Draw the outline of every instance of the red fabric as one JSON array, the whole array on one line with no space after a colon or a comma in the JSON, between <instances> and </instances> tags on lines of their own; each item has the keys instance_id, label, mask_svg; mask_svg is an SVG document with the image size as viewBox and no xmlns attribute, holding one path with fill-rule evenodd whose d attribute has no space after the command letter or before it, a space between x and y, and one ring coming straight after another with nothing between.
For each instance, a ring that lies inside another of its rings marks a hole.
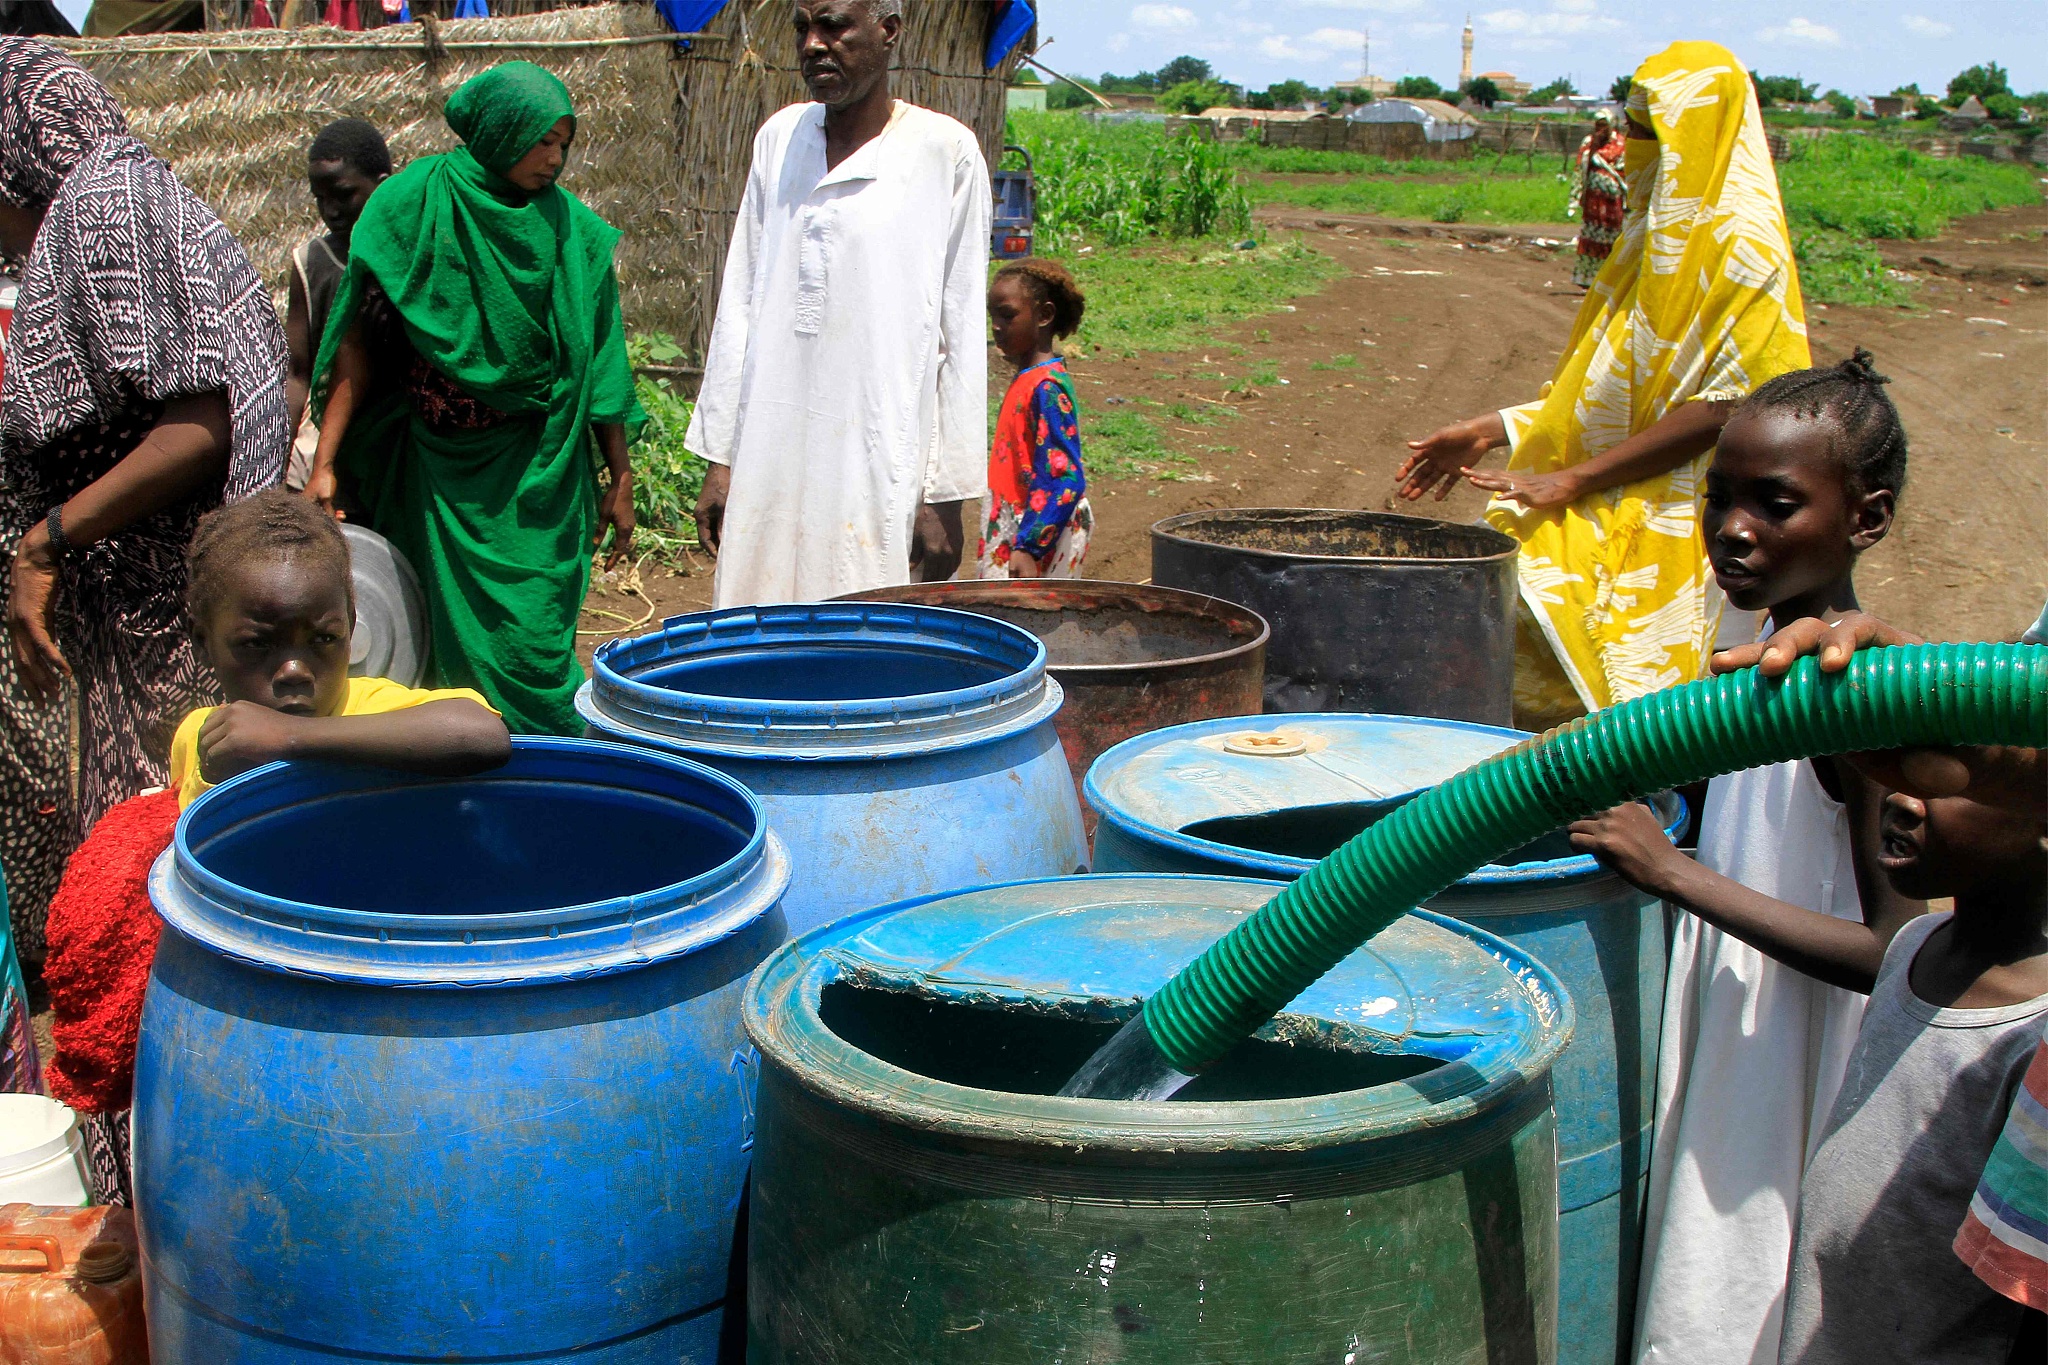
<instances>
[{"instance_id":1,"label":"red fabric","mask_svg":"<svg viewBox=\"0 0 2048 1365\"><path fill-rule=\"evenodd\" d=\"M989 488L998 498L1013 505L1022 506L1025 500L1024 478L1030 469L1033 447L1030 439L1028 419L1031 400L1041 376L1031 367L1012 378L999 408L988 472Z\"/></svg>"},{"instance_id":2,"label":"red fabric","mask_svg":"<svg viewBox=\"0 0 2048 1365\"><path fill-rule=\"evenodd\" d=\"M328 25L346 30L354 31L361 30L363 26L361 22L356 0L329 0L324 20Z\"/></svg>"},{"instance_id":3,"label":"red fabric","mask_svg":"<svg viewBox=\"0 0 2048 1365\"><path fill-rule=\"evenodd\" d=\"M56 1056L46 1075L52 1095L73 1108L90 1114L129 1108L143 999L162 925L148 897L149 868L171 842L180 810L175 790L128 799L107 811L68 861L64 877L49 909L44 977L51 999Z\"/></svg>"},{"instance_id":4,"label":"red fabric","mask_svg":"<svg viewBox=\"0 0 2048 1365\"><path fill-rule=\"evenodd\" d=\"M253 0L250 10L248 27L253 28L274 28L275 24L267 0Z\"/></svg>"}]
</instances>

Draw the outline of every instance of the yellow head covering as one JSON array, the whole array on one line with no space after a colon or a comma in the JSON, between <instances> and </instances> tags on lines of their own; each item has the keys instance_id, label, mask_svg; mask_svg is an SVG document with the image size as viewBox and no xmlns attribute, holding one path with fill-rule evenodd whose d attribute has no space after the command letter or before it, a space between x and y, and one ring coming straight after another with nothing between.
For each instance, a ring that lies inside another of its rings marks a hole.
<instances>
[{"instance_id":1,"label":"yellow head covering","mask_svg":"<svg viewBox=\"0 0 2048 1365\"><path fill-rule=\"evenodd\" d=\"M1570 342L1541 401L1505 412L1513 448L1509 469L1548 473L1603 453L1688 400L1740 398L1775 375L1810 366L1810 358L1792 246L1753 88L1740 62L1719 44L1680 41L1643 63L1634 76L1627 109L1656 133L1657 144L1631 139L1628 159L1629 207L1621 235L1577 316ZM1556 720L1690 680L1702 672L1720 612L1698 525L1705 454L1667 475L1589 495L1568 507L1536 512L1496 499L1487 507L1487 521L1521 540L1520 588L1527 612L1517 665L1517 710L1533 719Z\"/></svg>"}]
</instances>

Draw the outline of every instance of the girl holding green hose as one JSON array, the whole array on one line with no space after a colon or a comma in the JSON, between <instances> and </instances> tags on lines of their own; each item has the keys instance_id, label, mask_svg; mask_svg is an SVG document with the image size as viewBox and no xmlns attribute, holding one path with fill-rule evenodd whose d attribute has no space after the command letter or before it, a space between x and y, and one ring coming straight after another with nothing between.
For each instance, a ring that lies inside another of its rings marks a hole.
<instances>
[{"instance_id":1,"label":"girl holding green hose","mask_svg":"<svg viewBox=\"0 0 2048 1365\"><path fill-rule=\"evenodd\" d=\"M1824 759L1752 769L1713 780L1706 797L1697 863L1675 850L1639 805L1572 825L1572 840L1642 889L1682 909L1667 986L1637 1328L1639 1361L1739 1365L1775 1358L1799 1192L1811 1146L1840 1089L1870 989L1894 933L1925 908L1889 885L1879 864L1883 791L1847 765ZM1889 531L1906 470L1906 435L1866 352L1835 367L1789 373L1764 385L1728 421L1707 474L1702 526L1716 578L1736 610L1769 612L1775 624L1855 610L1854 563Z\"/></svg>"},{"instance_id":2,"label":"girl holding green hose","mask_svg":"<svg viewBox=\"0 0 2048 1365\"><path fill-rule=\"evenodd\" d=\"M479 690L517 733L577 733L573 696L583 677L575 652L575 629L593 552L609 530L614 561L628 552L634 527L628 429L645 419L635 399L613 264L619 233L557 182L577 128L567 90L554 75L531 63L512 61L465 82L446 103L445 118L464 144L447 154L418 159L379 186L362 211L314 370L315 403L325 402L320 443L305 494L331 510L341 487L349 487L375 529L404 551L427 586L435 685ZM373 363L396 370L395 396L367 404ZM593 448L609 472L600 497Z\"/></svg>"}]
</instances>

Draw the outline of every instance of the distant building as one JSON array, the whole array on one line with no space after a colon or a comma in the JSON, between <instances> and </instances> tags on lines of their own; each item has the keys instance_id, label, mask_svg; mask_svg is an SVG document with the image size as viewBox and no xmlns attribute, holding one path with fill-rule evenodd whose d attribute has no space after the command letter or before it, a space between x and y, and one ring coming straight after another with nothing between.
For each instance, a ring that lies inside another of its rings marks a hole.
<instances>
[{"instance_id":1,"label":"distant building","mask_svg":"<svg viewBox=\"0 0 2048 1365\"><path fill-rule=\"evenodd\" d=\"M1006 88L1006 108L1008 112L1025 111L1043 112L1047 109L1048 87L1032 73L1027 70L1020 72L1011 85Z\"/></svg>"},{"instance_id":2,"label":"distant building","mask_svg":"<svg viewBox=\"0 0 2048 1365\"><path fill-rule=\"evenodd\" d=\"M1879 96L1871 99L1870 103L1877 117L1882 118L1898 118L1906 116L1908 109L1908 101L1902 96Z\"/></svg>"},{"instance_id":3,"label":"distant building","mask_svg":"<svg viewBox=\"0 0 2048 1365\"><path fill-rule=\"evenodd\" d=\"M1156 107L1156 97L1152 94L1132 94L1108 92L1101 92L1103 97L1113 109L1121 110L1154 111Z\"/></svg>"},{"instance_id":4,"label":"distant building","mask_svg":"<svg viewBox=\"0 0 2048 1365\"><path fill-rule=\"evenodd\" d=\"M1369 28L1364 31L1362 39L1361 64L1361 76L1355 80L1334 82L1330 88L1333 95L1350 95L1355 97L1352 102L1363 102L1368 99L1384 97L1393 93L1397 83L1371 75L1370 46L1370 33Z\"/></svg>"},{"instance_id":5,"label":"distant building","mask_svg":"<svg viewBox=\"0 0 2048 1365\"><path fill-rule=\"evenodd\" d=\"M1519 101L1534 89L1531 83L1504 71L1479 72L1479 78L1488 79L1495 85L1504 100ZM1461 87L1469 84L1471 77L1461 82Z\"/></svg>"},{"instance_id":6,"label":"distant building","mask_svg":"<svg viewBox=\"0 0 2048 1365\"><path fill-rule=\"evenodd\" d=\"M1462 32L1461 45L1461 65L1458 84L1460 89L1469 84L1473 77L1472 64L1474 41L1474 31L1469 12Z\"/></svg>"}]
</instances>

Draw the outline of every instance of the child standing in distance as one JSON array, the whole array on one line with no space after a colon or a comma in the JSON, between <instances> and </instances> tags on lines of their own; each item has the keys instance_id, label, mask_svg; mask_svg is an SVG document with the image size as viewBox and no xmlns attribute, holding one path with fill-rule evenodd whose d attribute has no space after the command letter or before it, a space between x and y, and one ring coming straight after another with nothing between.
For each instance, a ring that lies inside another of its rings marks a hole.
<instances>
[{"instance_id":1,"label":"child standing in distance","mask_svg":"<svg viewBox=\"0 0 2048 1365\"><path fill-rule=\"evenodd\" d=\"M286 486L295 491L305 487L317 445L317 429L306 417L312 366L326 328L329 309L348 260L350 235L371 193L392 173L389 148L376 128L364 120L350 118L329 123L318 132L308 151L308 184L327 232L306 241L293 251L286 324L289 359L287 397L297 433L287 471Z\"/></svg>"},{"instance_id":2,"label":"child standing in distance","mask_svg":"<svg viewBox=\"0 0 2048 1365\"><path fill-rule=\"evenodd\" d=\"M1882 790L1844 763L1816 760L1774 765L1716 778L1706 792L1696 864L1674 851L1643 807L1633 804L1571 827L1574 846L1600 857L1631 883L1681 909L1668 976L1637 1320L1637 1358L1641 1365L1748 1365L1776 1360L1801 1179L1839 1088L1869 992L1894 933L1922 908L1887 884L1878 860ZM1707 475L1701 525L1718 582L1736 609L1768 612L1778 625L1855 609L1854 562L1889 531L1905 473L1906 437L1867 352L1847 363L1781 375L1758 389L1726 424ZM1755 947L1765 928L1790 918L1800 931L1774 945L1775 961Z\"/></svg>"},{"instance_id":3,"label":"child standing in distance","mask_svg":"<svg viewBox=\"0 0 2048 1365\"><path fill-rule=\"evenodd\" d=\"M365 764L430 775L461 776L500 766L511 756L508 728L477 692L468 689L420 690L384 679L349 677L353 602L347 542L335 521L312 503L283 489L272 489L209 514L200 522L189 551L189 610L200 652L221 682L227 704L195 710L180 723L171 748L171 782L185 805L216 782L280 758Z\"/></svg>"},{"instance_id":4,"label":"child standing in distance","mask_svg":"<svg viewBox=\"0 0 2048 1365\"><path fill-rule=\"evenodd\" d=\"M998 411L978 558L981 578L1077 577L1092 533L1092 511L1087 501L1074 388L1063 361L1052 349L1056 339L1070 335L1082 321L1086 298L1065 267L1049 259L1027 258L1002 267L990 285L988 301L994 345L1017 370Z\"/></svg>"}]
</instances>

